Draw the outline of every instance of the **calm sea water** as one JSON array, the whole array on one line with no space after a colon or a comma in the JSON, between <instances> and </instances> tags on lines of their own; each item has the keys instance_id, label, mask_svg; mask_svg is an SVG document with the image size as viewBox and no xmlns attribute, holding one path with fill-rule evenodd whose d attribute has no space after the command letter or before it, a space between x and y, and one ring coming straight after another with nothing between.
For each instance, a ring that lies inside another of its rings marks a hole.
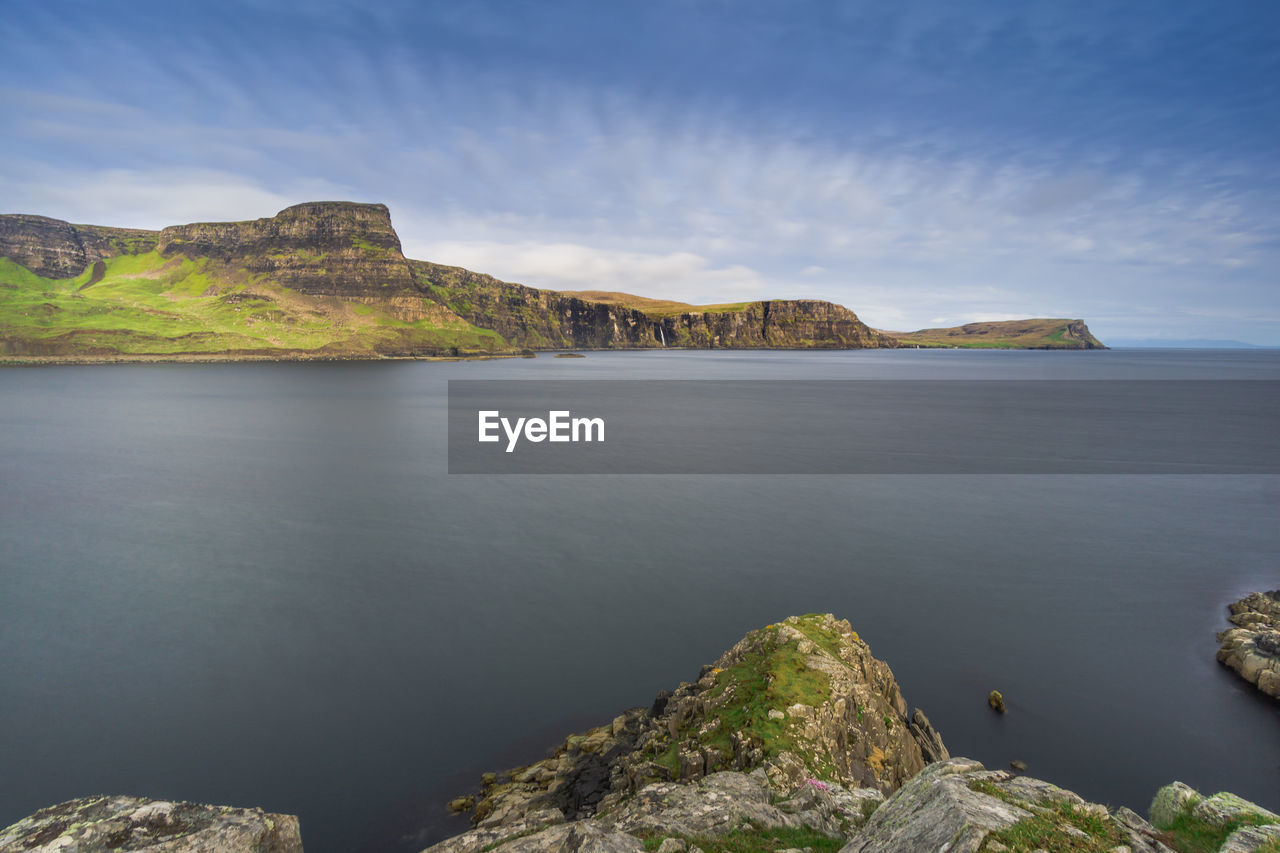
<instances>
[{"instance_id":1,"label":"calm sea water","mask_svg":"<svg viewBox=\"0 0 1280 853\"><path fill-rule=\"evenodd\" d=\"M571 730L604 721L695 674L748 630L798 612L829 611L847 619L895 671L908 703L927 712L952 751L1000 768L1011 759L1092 799L1144 810L1158 786L1178 778L1204 790L1228 789L1280 809L1280 709L1214 663L1215 631L1225 626L1225 604L1254 589L1280 587L1280 476L704 476L464 477L445 473L447 378L1280 378L1280 352L1113 351L1096 353L860 351L830 353L599 353L584 359L446 363L163 365L2 369L0 380L0 825L67 798L110 792L261 807L300 815L307 851L415 850L458 825L447 822L440 802L482 770L533 759ZM997 718L984 702L990 688L1004 692L1010 713Z\"/></svg>"}]
</instances>

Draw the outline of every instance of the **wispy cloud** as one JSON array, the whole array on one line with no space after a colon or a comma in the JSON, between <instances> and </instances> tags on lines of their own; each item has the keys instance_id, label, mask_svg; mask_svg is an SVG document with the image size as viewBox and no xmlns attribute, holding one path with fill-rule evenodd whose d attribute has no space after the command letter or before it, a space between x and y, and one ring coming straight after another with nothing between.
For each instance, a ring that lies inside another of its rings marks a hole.
<instances>
[{"instance_id":1,"label":"wispy cloud","mask_svg":"<svg viewBox=\"0 0 1280 853\"><path fill-rule=\"evenodd\" d=\"M537 286L629 290L692 302L799 295L840 300L884 328L921 327L941 318L990 319L1016 312L1110 318L1118 330L1147 323L1154 309L1170 324L1219 323L1215 336L1232 337L1232 317L1191 313L1226 302L1236 317L1276 315L1280 243L1274 139L1280 131L1280 67L1262 34L1277 15L1262 9L1098 12L1031 3L1013 16L999 3L955 9L927 1L880 13L800 1L783 14L769 4L738 3L732 12L662 0L601 10L586 4L444 6L252 3L166 16L142 5L64 14L50 5L18 2L0 25L10 49L1 60L0 106L9 118L0 152L0 189L6 208L84 221L156 227L180 220L262 217L299 200L340 197L389 203L408 254L466 266ZM1280 342L1279 324L1263 331Z\"/></svg>"}]
</instances>

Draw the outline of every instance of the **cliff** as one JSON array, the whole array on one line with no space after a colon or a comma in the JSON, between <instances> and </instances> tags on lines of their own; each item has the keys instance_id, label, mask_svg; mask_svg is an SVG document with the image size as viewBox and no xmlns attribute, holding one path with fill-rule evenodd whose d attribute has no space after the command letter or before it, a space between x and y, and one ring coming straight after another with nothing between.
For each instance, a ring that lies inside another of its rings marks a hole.
<instances>
[{"instance_id":1,"label":"cliff","mask_svg":"<svg viewBox=\"0 0 1280 853\"><path fill-rule=\"evenodd\" d=\"M303 294L348 297L382 297L406 294L419 295L386 205L345 202L312 202L286 208L273 217L246 222L202 223L167 227L160 232L156 249L165 257L209 258L254 275L266 276L279 285Z\"/></svg>"},{"instance_id":2,"label":"cliff","mask_svg":"<svg viewBox=\"0 0 1280 853\"><path fill-rule=\"evenodd\" d=\"M650 348L673 347L718 348L859 348L896 346L893 339L864 325L851 310L828 302L808 300L774 300L710 306L682 305L674 311L651 300L633 297L635 304L521 286L459 268L419 261L410 261L418 281L427 293L476 326L491 329L515 345L533 348Z\"/></svg>"},{"instance_id":3,"label":"cliff","mask_svg":"<svg viewBox=\"0 0 1280 853\"><path fill-rule=\"evenodd\" d=\"M155 248L159 234L153 231L73 224L41 216L17 214L0 216L0 257L6 257L41 277L59 279L77 276L91 263L116 255L148 252Z\"/></svg>"},{"instance_id":4,"label":"cliff","mask_svg":"<svg viewBox=\"0 0 1280 853\"><path fill-rule=\"evenodd\" d=\"M1025 320L980 322L949 328L926 329L913 332L896 332L886 333L896 338L902 346L1019 349L1108 349L1103 343L1094 337L1082 319L1030 318Z\"/></svg>"},{"instance_id":5,"label":"cliff","mask_svg":"<svg viewBox=\"0 0 1280 853\"><path fill-rule=\"evenodd\" d=\"M22 215L0 217L6 257L0 259L0 355L63 358L122 358L157 357L354 358L509 353L513 348L495 332L472 325L421 292L414 279L385 206L344 202L318 202L289 207L273 217L246 222L188 224L147 233L99 229Z\"/></svg>"},{"instance_id":6,"label":"cliff","mask_svg":"<svg viewBox=\"0 0 1280 853\"><path fill-rule=\"evenodd\" d=\"M0 355L59 358L193 356L280 358L348 358L514 354L524 349L735 348L870 348L899 346L895 334L871 330L848 308L819 300L767 300L699 306L604 291L573 293L535 289L459 268L405 258L386 205L314 201L289 207L272 217L242 222L211 222L172 226L158 232L80 225L24 214L0 216ZM926 330L905 336L910 346L1101 347L1081 321L1036 321L1013 324L974 324L955 330Z\"/></svg>"}]
</instances>

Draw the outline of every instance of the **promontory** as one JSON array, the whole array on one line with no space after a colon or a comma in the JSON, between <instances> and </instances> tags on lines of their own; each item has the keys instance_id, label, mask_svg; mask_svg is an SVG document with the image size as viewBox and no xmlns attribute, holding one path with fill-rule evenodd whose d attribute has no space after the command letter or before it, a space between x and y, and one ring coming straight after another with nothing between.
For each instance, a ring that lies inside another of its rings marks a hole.
<instances>
[{"instance_id":1,"label":"promontory","mask_svg":"<svg viewBox=\"0 0 1280 853\"><path fill-rule=\"evenodd\" d=\"M868 327L850 309L822 300L759 300L707 306L663 301L609 291L562 292L523 286L460 268L406 258L386 205L348 202L312 202L292 206L271 217L248 221L180 224L157 231L74 224L38 215L0 215L0 356L11 360L130 360L199 358L280 359L484 356L558 349L756 348L851 349L925 345L1081 349L1101 347L1080 320L1029 320L1017 329L904 341Z\"/></svg>"}]
</instances>

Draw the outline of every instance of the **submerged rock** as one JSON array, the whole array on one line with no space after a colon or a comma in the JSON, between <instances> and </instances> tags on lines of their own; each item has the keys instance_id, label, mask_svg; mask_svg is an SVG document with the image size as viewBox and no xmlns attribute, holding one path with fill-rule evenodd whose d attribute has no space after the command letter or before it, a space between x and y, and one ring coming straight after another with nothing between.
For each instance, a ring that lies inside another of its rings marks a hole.
<instances>
[{"instance_id":1,"label":"submerged rock","mask_svg":"<svg viewBox=\"0 0 1280 853\"><path fill-rule=\"evenodd\" d=\"M40 810L0 832L0 853L27 853L31 851L71 851L78 853L105 853L119 851L147 851L151 853L303 853L298 820L295 816L266 813L259 809L243 809L122 796L101 796L74 800Z\"/></svg>"},{"instance_id":2,"label":"submerged rock","mask_svg":"<svg viewBox=\"0 0 1280 853\"><path fill-rule=\"evenodd\" d=\"M1237 627L1218 633L1221 646L1217 654L1218 661L1235 672L1266 695L1280 699L1280 589L1269 592L1256 592L1230 605L1230 621Z\"/></svg>"}]
</instances>

